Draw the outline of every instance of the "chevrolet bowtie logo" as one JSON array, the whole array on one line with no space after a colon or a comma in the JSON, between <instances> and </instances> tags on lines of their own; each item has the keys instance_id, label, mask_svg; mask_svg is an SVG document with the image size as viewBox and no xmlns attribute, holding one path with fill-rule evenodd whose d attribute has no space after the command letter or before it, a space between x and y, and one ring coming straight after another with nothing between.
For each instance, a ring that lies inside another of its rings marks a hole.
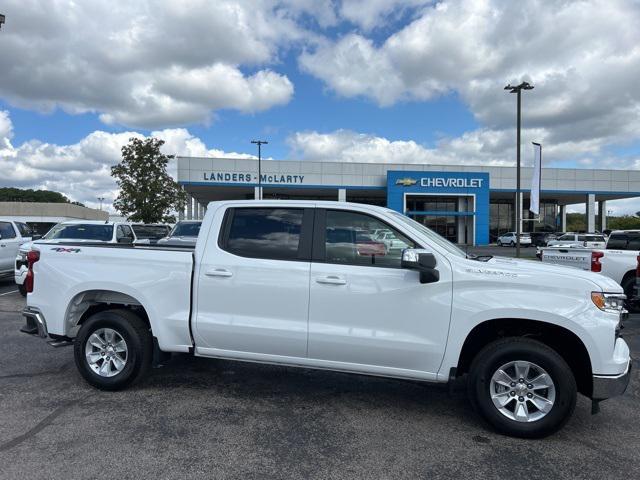
<instances>
[{"instance_id":1,"label":"chevrolet bowtie logo","mask_svg":"<svg viewBox=\"0 0 640 480\"><path fill-rule=\"evenodd\" d=\"M409 186L415 185L417 182L417 180L410 178L404 177L406 178L401 178L396 180L396 185Z\"/></svg>"}]
</instances>

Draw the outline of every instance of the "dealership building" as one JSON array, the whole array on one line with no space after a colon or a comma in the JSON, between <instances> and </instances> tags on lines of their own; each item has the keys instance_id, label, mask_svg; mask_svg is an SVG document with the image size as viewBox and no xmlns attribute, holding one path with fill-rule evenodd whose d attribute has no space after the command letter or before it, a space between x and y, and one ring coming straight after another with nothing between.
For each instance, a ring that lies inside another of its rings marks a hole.
<instances>
[{"instance_id":1,"label":"dealership building","mask_svg":"<svg viewBox=\"0 0 640 480\"><path fill-rule=\"evenodd\" d=\"M293 199L346 201L385 206L410 216L457 244L481 245L493 242L499 234L515 230L516 167L336 162L288 161L262 160L261 165L262 199ZM521 231L566 231L566 209L568 205L585 204L588 232L606 230L607 200L640 197L640 171L619 170L542 168L541 175L540 215L536 217L528 211L532 168L522 168L522 191L520 203L523 212ZM188 199L186 210L180 214L183 219L201 219L209 201L256 198L259 193L257 159L177 157L178 181L187 193Z\"/></svg>"}]
</instances>

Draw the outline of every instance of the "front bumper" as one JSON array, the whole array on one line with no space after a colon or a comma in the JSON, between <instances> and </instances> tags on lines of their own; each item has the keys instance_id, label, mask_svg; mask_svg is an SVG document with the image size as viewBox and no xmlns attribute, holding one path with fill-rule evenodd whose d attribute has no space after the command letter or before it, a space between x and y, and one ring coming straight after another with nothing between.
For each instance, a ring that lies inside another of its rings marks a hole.
<instances>
[{"instance_id":1,"label":"front bumper","mask_svg":"<svg viewBox=\"0 0 640 480\"><path fill-rule=\"evenodd\" d=\"M621 395L626 391L631 377L632 361L629 359L626 370L622 374L616 375L593 375L593 387L591 399L598 401Z\"/></svg>"},{"instance_id":2,"label":"front bumper","mask_svg":"<svg viewBox=\"0 0 640 480\"><path fill-rule=\"evenodd\" d=\"M41 337L46 338L48 334L47 324L45 319L41 312L37 308L31 307L27 307L22 311L22 315L26 318L26 325L21 328L21 332L33 334L36 333Z\"/></svg>"}]
</instances>

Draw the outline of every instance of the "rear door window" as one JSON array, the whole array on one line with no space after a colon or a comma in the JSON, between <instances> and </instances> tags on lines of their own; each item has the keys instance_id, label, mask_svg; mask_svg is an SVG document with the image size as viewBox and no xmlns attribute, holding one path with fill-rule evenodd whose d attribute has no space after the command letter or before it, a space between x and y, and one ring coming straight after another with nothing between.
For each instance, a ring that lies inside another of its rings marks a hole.
<instances>
[{"instance_id":1,"label":"rear door window","mask_svg":"<svg viewBox=\"0 0 640 480\"><path fill-rule=\"evenodd\" d=\"M640 250L640 233L633 233L629 235L627 247L628 250Z\"/></svg>"},{"instance_id":2,"label":"rear door window","mask_svg":"<svg viewBox=\"0 0 640 480\"><path fill-rule=\"evenodd\" d=\"M227 222L228 222L226 237L223 241L223 249L229 252L240 256L256 258L283 260L301 260L309 256L302 247L302 228L305 209L299 208L235 208L228 212Z\"/></svg>"},{"instance_id":3,"label":"rear door window","mask_svg":"<svg viewBox=\"0 0 640 480\"><path fill-rule=\"evenodd\" d=\"M612 234L609 238L607 244L607 249L619 250L623 250L627 248L627 243L628 239L627 234Z\"/></svg>"}]
</instances>

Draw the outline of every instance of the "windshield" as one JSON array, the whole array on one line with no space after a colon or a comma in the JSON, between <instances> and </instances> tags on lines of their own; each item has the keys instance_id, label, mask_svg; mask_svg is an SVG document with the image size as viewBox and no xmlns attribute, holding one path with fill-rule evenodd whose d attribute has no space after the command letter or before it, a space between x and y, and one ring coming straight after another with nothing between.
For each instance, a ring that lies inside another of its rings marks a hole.
<instances>
[{"instance_id":1,"label":"windshield","mask_svg":"<svg viewBox=\"0 0 640 480\"><path fill-rule=\"evenodd\" d=\"M457 256L465 258L467 257L464 251L455 245L422 224L398 212L392 211L395 218L401 222L419 231L427 237L429 241L443 248L448 252Z\"/></svg>"},{"instance_id":2,"label":"windshield","mask_svg":"<svg viewBox=\"0 0 640 480\"><path fill-rule=\"evenodd\" d=\"M156 225L133 225L132 227L138 239L159 239L164 237L168 235L169 231L168 226Z\"/></svg>"},{"instance_id":3,"label":"windshield","mask_svg":"<svg viewBox=\"0 0 640 480\"><path fill-rule=\"evenodd\" d=\"M178 222L180 223L176 224L173 230L169 236L174 237L182 236L191 237L197 237L201 226L201 222L192 222L184 223Z\"/></svg>"},{"instance_id":4,"label":"windshield","mask_svg":"<svg viewBox=\"0 0 640 480\"><path fill-rule=\"evenodd\" d=\"M113 226L104 224L60 224L53 227L43 238L47 240L54 239L76 239L100 241L111 241L113 237Z\"/></svg>"}]
</instances>

